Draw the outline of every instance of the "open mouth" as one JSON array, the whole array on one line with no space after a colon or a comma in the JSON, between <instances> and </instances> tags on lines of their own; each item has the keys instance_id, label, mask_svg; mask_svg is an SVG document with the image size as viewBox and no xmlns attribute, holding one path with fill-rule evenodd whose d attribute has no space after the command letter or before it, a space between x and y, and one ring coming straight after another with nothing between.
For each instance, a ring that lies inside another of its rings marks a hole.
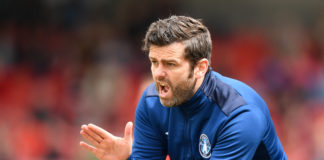
<instances>
[{"instance_id":1,"label":"open mouth","mask_svg":"<svg viewBox=\"0 0 324 160\"><path fill-rule=\"evenodd\" d=\"M166 97L168 94L170 89L169 85L166 84L168 83L159 83L159 96L162 98L166 98Z\"/></svg>"}]
</instances>

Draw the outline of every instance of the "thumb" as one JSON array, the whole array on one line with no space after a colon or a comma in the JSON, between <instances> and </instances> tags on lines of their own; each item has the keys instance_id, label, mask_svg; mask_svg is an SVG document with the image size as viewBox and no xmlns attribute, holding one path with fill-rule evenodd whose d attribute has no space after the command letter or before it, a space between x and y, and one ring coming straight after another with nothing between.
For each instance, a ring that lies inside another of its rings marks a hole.
<instances>
[{"instance_id":1,"label":"thumb","mask_svg":"<svg viewBox=\"0 0 324 160\"><path fill-rule=\"evenodd\" d=\"M124 138L126 141L130 141L131 143L129 144L132 144L133 140L133 123L132 122L128 122L125 127Z\"/></svg>"}]
</instances>

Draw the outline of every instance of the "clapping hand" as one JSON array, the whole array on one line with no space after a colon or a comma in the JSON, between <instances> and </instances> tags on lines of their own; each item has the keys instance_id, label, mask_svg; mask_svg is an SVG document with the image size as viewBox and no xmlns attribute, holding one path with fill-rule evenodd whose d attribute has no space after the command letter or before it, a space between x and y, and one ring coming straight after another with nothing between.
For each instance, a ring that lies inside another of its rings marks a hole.
<instances>
[{"instance_id":1,"label":"clapping hand","mask_svg":"<svg viewBox=\"0 0 324 160\"><path fill-rule=\"evenodd\" d=\"M124 160L128 158L131 154L132 153L133 133L133 124L132 122L128 122L125 127L124 138L115 136L103 129L93 124L83 125L82 124L80 133L90 144L81 141L79 145L86 149L93 153L98 159L103 160Z\"/></svg>"}]
</instances>

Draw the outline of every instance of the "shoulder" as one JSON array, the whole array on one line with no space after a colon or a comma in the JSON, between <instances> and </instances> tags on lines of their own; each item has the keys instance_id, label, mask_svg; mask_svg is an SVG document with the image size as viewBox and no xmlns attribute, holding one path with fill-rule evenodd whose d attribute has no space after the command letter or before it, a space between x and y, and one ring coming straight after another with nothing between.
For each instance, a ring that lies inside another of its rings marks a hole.
<instances>
[{"instance_id":1,"label":"shoulder","mask_svg":"<svg viewBox=\"0 0 324 160\"><path fill-rule=\"evenodd\" d=\"M201 88L202 92L211 100L217 104L220 108L227 116L232 112L239 107L247 104L243 97L239 93L232 85L232 84L224 80L223 78L224 77L219 74L213 71L212 71L206 75L204 82Z\"/></svg>"},{"instance_id":2,"label":"shoulder","mask_svg":"<svg viewBox=\"0 0 324 160\"><path fill-rule=\"evenodd\" d=\"M145 97L151 97L158 96L158 93L155 86L155 83L154 82L150 84L146 89L144 93Z\"/></svg>"},{"instance_id":3,"label":"shoulder","mask_svg":"<svg viewBox=\"0 0 324 160\"><path fill-rule=\"evenodd\" d=\"M163 106L160 101L157 90L156 91L154 83L151 83L146 89L142 95L142 96L138 104L135 115L135 124L143 124L151 126L152 129L161 130L161 128L165 128L168 121L169 108Z\"/></svg>"},{"instance_id":4,"label":"shoulder","mask_svg":"<svg viewBox=\"0 0 324 160\"><path fill-rule=\"evenodd\" d=\"M156 89L155 84L154 82L149 85L148 86L143 93L139 103L138 109L140 107L144 107L148 109L157 108L161 108L162 106L159 99L158 91Z\"/></svg>"},{"instance_id":5,"label":"shoulder","mask_svg":"<svg viewBox=\"0 0 324 160\"><path fill-rule=\"evenodd\" d=\"M213 75L219 79L222 83L226 84L232 88L245 100L247 104L260 105L265 105L264 101L263 100L259 94L250 86L241 81L228 77L222 75L216 72L213 72Z\"/></svg>"},{"instance_id":6,"label":"shoulder","mask_svg":"<svg viewBox=\"0 0 324 160\"><path fill-rule=\"evenodd\" d=\"M263 108L267 108L265 103L255 90L246 84L238 80L227 77L220 74L216 72L212 71L209 76L205 86L202 89L208 97L218 104L218 105L221 109L227 116L233 112L233 111L242 106L248 105L252 105Z\"/></svg>"},{"instance_id":7,"label":"shoulder","mask_svg":"<svg viewBox=\"0 0 324 160\"><path fill-rule=\"evenodd\" d=\"M157 115L162 115L160 114L166 111L166 107L162 106L162 105L160 102L157 90L156 91L155 84L153 83L151 83L144 91L140 100L137 107L136 114L140 113L148 115L153 117Z\"/></svg>"}]
</instances>

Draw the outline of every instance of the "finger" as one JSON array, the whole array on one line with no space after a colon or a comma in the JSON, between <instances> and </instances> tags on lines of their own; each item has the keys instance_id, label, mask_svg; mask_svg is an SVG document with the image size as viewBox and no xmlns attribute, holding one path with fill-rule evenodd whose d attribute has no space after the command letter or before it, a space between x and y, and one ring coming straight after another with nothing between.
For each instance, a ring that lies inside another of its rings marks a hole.
<instances>
[{"instance_id":1,"label":"finger","mask_svg":"<svg viewBox=\"0 0 324 160\"><path fill-rule=\"evenodd\" d=\"M104 139L109 138L113 138L114 136L105 130L93 124L89 124L88 127L88 128L97 134Z\"/></svg>"},{"instance_id":2,"label":"finger","mask_svg":"<svg viewBox=\"0 0 324 160\"><path fill-rule=\"evenodd\" d=\"M128 122L125 127L124 138L126 140L130 142L131 144L133 140L133 123L132 122Z\"/></svg>"},{"instance_id":3,"label":"finger","mask_svg":"<svg viewBox=\"0 0 324 160\"><path fill-rule=\"evenodd\" d=\"M103 138L99 135L90 129L88 129L90 128L86 126L82 126L82 130L88 134L90 136L96 141L99 143L103 141Z\"/></svg>"},{"instance_id":4,"label":"finger","mask_svg":"<svg viewBox=\"0 0 324 160\"><path fill-rule=\"evenodd\" d=\"M93 153L96 153L97 151L98 150L94 147L82 141L80 142L80 146L81 146L86 149Z\"/></svg>"},{"instance_id":5,"label":"finger","mask_svg":"<svg viewBox=\"0 0 324 160\"><path fill-rule=\"evenodd\" d=\"M86 132L83 130L81 130L80 133L82 136L92 144L96 146L98 146L100 142L99 142L96 140Z\"/></svg>"}]
</instances>

